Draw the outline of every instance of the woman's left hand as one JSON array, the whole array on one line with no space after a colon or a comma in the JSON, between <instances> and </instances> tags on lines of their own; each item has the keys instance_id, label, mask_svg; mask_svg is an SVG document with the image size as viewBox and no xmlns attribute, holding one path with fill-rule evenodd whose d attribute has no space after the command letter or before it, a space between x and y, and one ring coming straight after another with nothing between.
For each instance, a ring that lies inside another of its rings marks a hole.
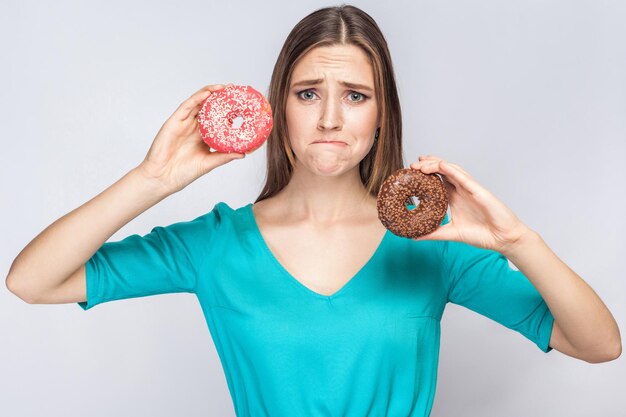
<instances>
[{"instance_id":1,"label":"woman's left hand","mask_svg":"<svg viewBox=\"0 0 626 417\"><path fill-rule=\"evenodd\" d=\"M411 164L411 168L417 169L426 174L438 173L442 176L448 195L451 218L450 222L437 228L434 232L420 237L414 240L448 240L464 242L477 247L494 250L503 253L512 249L523 236L531 231L525 224L521 222L513 212L490 192L482 186L464 170L459 166L445 161L435 156L419 156L419 161Z\"/></svg>"}]
</instances>

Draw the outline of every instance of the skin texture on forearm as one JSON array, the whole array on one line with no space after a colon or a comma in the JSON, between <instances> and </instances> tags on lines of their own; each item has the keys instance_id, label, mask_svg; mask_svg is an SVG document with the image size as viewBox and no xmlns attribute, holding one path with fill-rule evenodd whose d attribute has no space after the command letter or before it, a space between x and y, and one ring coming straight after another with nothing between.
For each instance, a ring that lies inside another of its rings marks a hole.
<instances>
[{"instance_id":1,"label":"skin texture on forearm","mask_svg":"<svg viewBox=\"0 0 626 417\"><path fill-rule=\"evenodd\" d=\"M538 233L530 232L519 243L504 254L532 283L540 293L554 316L557 332L553 332L550 344L553 348L574 357L595 363L614 359L621 354L621 337L617 323L606 306L591 287L552 252Z\"/></svg>"},{"instance_id":2,"label":"skin texture on forearm","mask_svg":"<svg viewBox=\"0 0 626 417\"><path fill-rule=\"evenodd\" d=\"M6 282L11 291L23 298L33 299L64 282L70 275L88 261L93 254L116 232L133 219L171 194L158 182L144 175L139 165L95 197L68 213L51 224L38 235L20 252L11 265Z\"/></svg>"}]
</instances>

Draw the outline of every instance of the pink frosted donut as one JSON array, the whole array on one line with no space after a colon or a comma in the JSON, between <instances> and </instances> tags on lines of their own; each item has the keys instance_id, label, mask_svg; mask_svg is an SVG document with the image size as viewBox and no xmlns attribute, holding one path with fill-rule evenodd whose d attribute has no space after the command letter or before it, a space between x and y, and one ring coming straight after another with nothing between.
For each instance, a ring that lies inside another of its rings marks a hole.
<instances>
[{"instance_id":1,"label":"pink frosted donut","mask_svg":"<svg viewBox=\"0 0 626 417\"><path fill-rule=\"evenodd\" d=\"M249 86L240 86L230 85L209 95L203 104L197 118L202 139L211 148L224 153L236 152L241 153L251 152L261 146L268 137L273 126L272 111L269 103L262 94ZM236 123L239 116L242 120L240 126Z\"/></svg>"}]
</instances>

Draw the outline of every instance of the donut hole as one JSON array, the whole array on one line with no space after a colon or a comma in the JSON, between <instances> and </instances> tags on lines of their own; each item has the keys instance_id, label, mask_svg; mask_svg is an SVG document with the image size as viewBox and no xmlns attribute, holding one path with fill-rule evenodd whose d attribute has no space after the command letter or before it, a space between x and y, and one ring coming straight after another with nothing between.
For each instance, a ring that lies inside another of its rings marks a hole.
<instances>
[{"instance_id":1,"label":"donut hole","mask_svg":"<svg viewBox=\"0 0 626 417\"><path fill-rule=\"evenodd\" d=\"M241 116L236 116L232 121L231 128L237 129L241 127L244 121L244 118Z\"/></svg>"},{"instance_id":2,"label":"donut hole","mask_svg":"<svg viewBox=\"0 0 626 417\"><path fill-rule=\"evenodd\" d=\"M420 203L420 199L416 196L412 196L407 199L406 206L407 210L412 211L417 209ZM415 206L414 208L410 208L409 205L411 205Z\"/></svg>"}]
</instances>

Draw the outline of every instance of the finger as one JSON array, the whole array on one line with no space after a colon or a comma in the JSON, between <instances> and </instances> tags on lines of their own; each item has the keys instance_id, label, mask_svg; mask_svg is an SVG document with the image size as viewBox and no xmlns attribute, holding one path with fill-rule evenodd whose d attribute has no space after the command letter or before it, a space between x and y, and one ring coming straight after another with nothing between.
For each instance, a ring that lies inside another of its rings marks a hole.
<instances>
[{"instance_id":1,"label":"finger","mask_svg":"<svg viewBox=\"0 0 626 417\"><path fill-rule=\"evenodd\" d=\"M442 174L445 178L448 181L457 188L460 187L466 190L471 194L479 192L482 188L471 176L453 164L443 161L438 164L438 172Z\"/></svg>"},{"instance_id":2,"label":"finger","mask_svg":"<svg viewBox=\"0 0 626 417\"><path fill-rule=\"evenodd\" d=\"M176 111L175 115L179 120L183 121L187 119L191 116L195 117L201 105L212 92L207 89L206 90L200 91L196 93L182 103Z\"/></svg>"},{"instance_id":3,"label":"finger","mask_svg":"<svg viewBox=\"0 0 626 417\"><path fill-rule=\"evenodd\" d=\"M449 197L450 196L452 195L452 192L456 191L456 187L451 183L448 181L447 181L445 176L442 176L443 184L446 189Z\"/></svg>"},{"instance_id":4,"label":"finger","mask_svg":"<svg viewBox=\"0 0 626 417\"><path fill-rule=\"evenodd\" d=\"M459 165L448 162L445 162L449 165L457 169L469 177L471 177L471 175L460 166Z\"/></svg>"},{"instance_id":5,"label":"finger","mask_svg":"<svg viewBox=\"0 0 626 417\"><path fill-rule=\"evenodd\" d=\"M233 160L238 159L243 159L246 155L243 153L237 153L235 152L227 153L216 151L209 151L205 156L204 160L205 168L210 170L214 168L225 164Z\"/></svg>"},{"instance_id":6,"label":"finger","mask_svg":"<svg viewBox=\"0 0 626 417\"><path fill-rule=\"evenodd\" d=\"M458 236L452 224L450 223L439 227L432 232L428 234L412 239L417 241L426 240L452 240L450 241L458 240Z\"/></svg>"},{"instance_id":7,"label":"finger","mask_svg":"<svg viewBox=\"0 0 626 417\"><path fill-rule=\"evenodd\" d=\"M445 161L437 160L429 160L427 161L422 161L417 165L419 170L425 174L432 174L437 173L441 175L446 179L448 179L446 174L452 169L454 170L453 173L458 173L461 171L457 168L452 166L453 165ZM459 181L458 174L456 177L452 177L449 181L453 185ZM443 162L444 163L450 166L445 173L442 167ZM467 176L467 174L463 174Z\"/></svg>"},{"instance_id":8,"label":"finger","mask_svg":"<svg viewBox=\"0 0 626 417\"><path fill-rule=\"evenodd\" d=\"M478 182L474 180L472 176L459 166L440 159L440 158L431 155L419 156L420 161L416 163L411 164L411 168L419 170L425 174L431 174L436 173L441 176L449 196L451 196L453 191L457 191L459 187L466 190L470 195L474 195L484 189Z\"/></svg>"},{"instance_id":9,"label":"finger","mask_svg":"<svg viewBox=\"0 0 626 417\"><path fill-rule=\"evenodd\" d=\"M190 111L188 118L190 118L197 119L197 115L198 115L206 99L204 100Z\"/></svg>"},{"instance_id":10,"label":"finger","mask_svg":"<svg viewBox=\"0 0 626 417\"><path fill-rule=\"evenodd\" d=\"M439 165L439 161L431 161L422 161L409 165L413 169L419 170L425 174L440 173ZM442 181L449 196L457 189L453 184L446 180L446 178L444 175L440 175Z\"/></svg>"},{"instance_id":11,"label":"finger","mask_svg":"<svg viewBox=\"0 0 626 417\"><path fill-rule=\"evenodd\" d=\"M193 111L197 111L193 116L199 111L199 107L210 94L217 91L221 90L224 86L220 84L215 85L209 85L204 87L195 93L182 103L179 107L174 113L177 118L182 121L186 119L191 115Z\"/></svg>"},{"instance_id":12,"label":"finger","mask_svg":"<svg viewBox=\"0 0 626 417\"><path fill-rule=\"evenodd\" d=\"M419 169L422 164L426 164L442 160L441 158L435 156L429 155L421 155L418 157L418 161L415 162L410 165L410 167L415 169Z\"/></svg>"},{"instance_id":13,"label":"finger","mask_svg":"<svg viewBox=\"0 0 626 417\"><path fill-rule=\"evenodd\" d=\"M438 165L440 161L422 161L416 164L412 164L411 167L420 171L426 174L430 174L438 171L439 168Z\"/></svg>"},{"instance_id":14,"label":"finger","mask_svg":"<svg viewBox=\"0 0 626 417\"><path fill-rule=\"evenodd\" d=\"M441 162L443 162L451 167L464 174L467 178L472 179L471 175L460 166L443 160L437 157L431 156L420 156L420 158L424 158L420 162L412 164L411 165L412 168L419 169L423 172L428 174L441 172Z\"/></svg>"},{"instance_id":15,"label":"finger","mask_svg":"<svg viewBox=\"0 0 626 417\"><path fill-rule=\"evenodd\" d=\"M432 155L420 155L418 159L421 161L436 160L442 160L442 158Z\"/></svg>"},{"instance_id":16,"label":"finger","mask_svg":"<svg viewBox=\"0 0 626 417\"><path fill-rule=\"evenodd\" d=\"M219 91L225 87L223 84L215 84L211 85L207 85L202 88L195 93L200 93L207 90L213 92Z\"/></svg>"}]
</instances>

